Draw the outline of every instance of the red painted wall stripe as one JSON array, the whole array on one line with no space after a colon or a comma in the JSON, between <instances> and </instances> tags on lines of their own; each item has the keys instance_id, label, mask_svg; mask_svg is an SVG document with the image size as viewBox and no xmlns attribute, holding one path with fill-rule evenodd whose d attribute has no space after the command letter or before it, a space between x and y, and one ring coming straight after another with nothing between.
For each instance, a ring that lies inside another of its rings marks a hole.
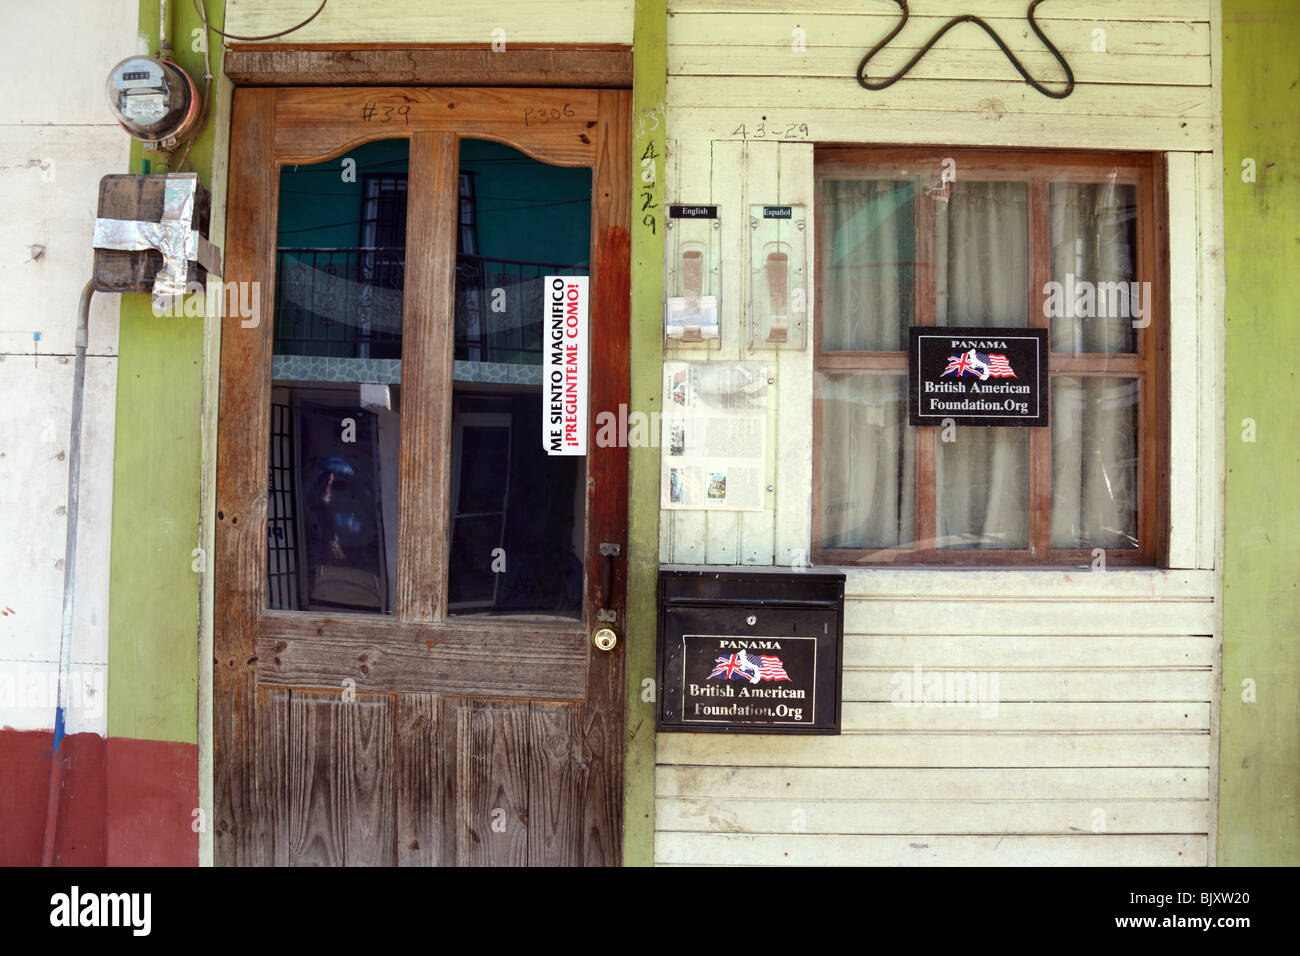
<instances>
[{"instance_id":1,"label":"red painted wall stripe","mask_svg":"<svg viewBox=\"0 0 1300 956\"><path fill-rule=\"evenodd\" d=\"M53 731L19 731L7 727L0 732L0 866L40 866L42 857ZM105 739L94 733L80 733L64 736L59 753L65 764L55 851L55 865L103 865L106 861L104 837L105 783Z\"/></svg>"},{"instance_id":2,"label":"red painted wall stripe","mask_svg":"<svg viewBox=\"0 0 1300 956\"><path fill-rule=\"evenodd\" d=\"M65 766L55 847L55 864L83 866L198 865L198 834L193 828L193 811L198 805L198 750L195 744L122 738L103 738L91 732L66 735L59 750ZM0 866L39 866L42 856L53 732L0 729Z\"/></svg>"},{"instance_id":3,"label":"red painted wall stripe","mask_svg":"<svg viewBox=\"0 0 1300 956\"><path fill-rule=\"evenodd\" d=\"M107 741L107 863L111 866L198 866L198 839L193 812L198 806L198 747L192 743L111 737Z\"/></svg>"}]
</instances>

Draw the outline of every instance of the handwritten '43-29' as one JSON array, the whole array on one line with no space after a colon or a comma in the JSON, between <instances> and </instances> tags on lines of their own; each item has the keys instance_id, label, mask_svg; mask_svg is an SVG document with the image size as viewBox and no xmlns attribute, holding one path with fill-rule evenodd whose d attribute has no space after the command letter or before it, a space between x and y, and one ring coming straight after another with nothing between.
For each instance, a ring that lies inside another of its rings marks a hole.
<instances>
[{"instance_id":1,"label":"handwritten '43-29'","mask_svg":"<svg viewBox=\"0 0 1300 956\"><path fill-rule=\"evenodd\" d=\"M742 123L730 135L743 138L805 139L810 136L808 124L800 123L789 123L783 124L764 120L752 125Z\"/></svg>"}]
</instances>

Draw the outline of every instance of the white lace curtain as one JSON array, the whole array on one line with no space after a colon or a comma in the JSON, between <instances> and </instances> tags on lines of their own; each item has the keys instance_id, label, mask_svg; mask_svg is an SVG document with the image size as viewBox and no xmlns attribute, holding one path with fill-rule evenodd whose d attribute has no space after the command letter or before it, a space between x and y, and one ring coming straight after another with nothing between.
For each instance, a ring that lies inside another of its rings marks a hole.
<instances>
[{"instance_id":1,"label":"white lace curtain","mask_svg":"<svg viewBox=\"0 0 1300 956\"><path fill-rule=\"evenodd\" d=\"M1134 378L1100 377L1056 377L1052 382L1052 502L1051 545L1055 548L1137 548L1137 473L1138 381ZM1093 309L1065 310L1051 319L1051 343L1054 352L1125 353L1136 349L1132 310L1124 314L1099 314L1101 301L1094 291L1104 283L1131 283L1136 277L1136 188L1111 181L1103 183L1057 183L1051 187L1052 280L1068 287L1067 279L1090 283L1094 293ZM1143 298L1142 309L1151 307Z\"/></svg>"},{"instance_id":2,"label":"white lace curtain","mask_svg":"<svg viewBox=\"0 0 1300 956\"><path fill-rule=\"evenodd\" d=\"M830 548L886 548L913 545L915 505L914 429L907 424L906 379L895 374L822 374L823 545ZM913 315L913 183L850 180L824 182L823 348L838 350L903 350ZM1053 547L1122 547L1134 544L1135 512L1132 478L1136 452L1136 384L1128 378L1058 378L1053 382ZM1029 306L1028 189L1024 182L957 182L951 188L949 202L935 201L935 306L938 325L1027 327ZM955 441L936 443L936 541L919 544L947 549L1024 549L1028 547L1029 429L958 427ZM1070 184L1052 187L1053 275L1117 282L1132 275L1129 230L1121 224L1132 204L1113 185ZM1126 319L1075 318L1052 327L1057 351L1131 348L1131 327Z\"/></svg>"}]
</instances>

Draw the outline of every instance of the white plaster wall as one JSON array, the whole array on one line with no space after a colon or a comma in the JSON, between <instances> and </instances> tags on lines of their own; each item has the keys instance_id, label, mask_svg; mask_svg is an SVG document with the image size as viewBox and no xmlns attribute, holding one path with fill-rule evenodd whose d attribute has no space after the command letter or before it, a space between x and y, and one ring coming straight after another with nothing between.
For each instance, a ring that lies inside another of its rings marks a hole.
<instances>
[{"instance_id":1,"label":"white plaster wall","mask_svg":"<svg viewBox=\"0 0 1300 956\"><path fill-rule=\"evenodd\" d=\"M135 0L66 0L57 6L5 4L5 29L0 48L0 158L0 308L0 727L39 729L53 727L63 585L74 338L78 297L92 266L91 234L101 175L128 170L129 139L110 119L103 84L113 64L140 49ZM79 536L69 732L106 730L107 627L118 310L117 296L97 295L92 306L82 445Z\"/></svg>"}]
</instances>

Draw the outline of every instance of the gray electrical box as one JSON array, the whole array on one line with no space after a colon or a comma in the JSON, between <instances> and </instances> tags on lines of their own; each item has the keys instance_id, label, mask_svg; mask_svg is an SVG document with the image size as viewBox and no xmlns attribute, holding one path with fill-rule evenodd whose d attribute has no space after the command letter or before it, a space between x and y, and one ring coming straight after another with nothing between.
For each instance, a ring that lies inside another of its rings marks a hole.
<instances>
[{"instance_id":1,"label":"gray electrical box","mask_svg":"<svg viewBox=\"0 0 1300 956\"><path fill-rule=\"evenodd\" d=\"M210 194L194 173L168 174L115 174L102 177L100 184L93 267L94 288L100 292L156 292L155 280L165 267L164 252L177 264L178 285L205 284L209 265L218 273L221 265L203 252L213 249L207 243L210 225Z\"/></svg>"}]
</instances>

